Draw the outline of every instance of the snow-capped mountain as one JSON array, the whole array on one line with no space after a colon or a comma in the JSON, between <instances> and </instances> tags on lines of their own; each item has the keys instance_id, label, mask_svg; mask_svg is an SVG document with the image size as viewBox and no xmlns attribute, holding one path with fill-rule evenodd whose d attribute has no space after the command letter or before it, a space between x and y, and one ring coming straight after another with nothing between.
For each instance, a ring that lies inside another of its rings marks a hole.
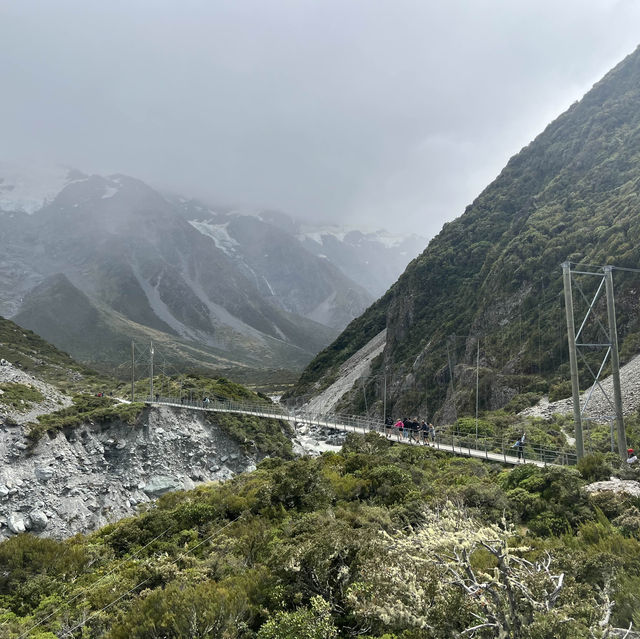
<instances>
[{"instance_id":1,"label":"snow-capped mountain","mask_svg":"<svg viewBox=\"0 0 640 639\"><path fill-rule=\"evenodd\" d=\"M270 211L260 213L260 218L293 234L308 251L334 264L349 278L363 287L377 299L394 283L410 261L420 253L427 244L427 239L417 234L401 235L382 230L369 231L345 226L327 226L303 224L284 214Z\"/></svg>"},{"instance_id":2,"label":"snow-capped mountain","mask_svg":"<svg viewBox=\"0 0 640 639\"><path fill-rule=\"evenodd\" d=\"M216 212L203 203L164 195L138 180L124 175L98 176L67 169L24 171L2 165L0 171L3 198L0 207L0 313L35 331L77 357L94 364L112 365L123 360L131 336L151 336L170 345L179 357L211 366L298 367L331 341L338 331L367 307L375 297L360 283L353 280L326 255L305 246L305 240L270 220L269 213Z\"/></svg>"},{"instance_id":3,"label":"snow-capped mountain","mask_svg":"<svg viewBox=\"0 0 640 639\"><path fill-rule=\"evenodd\" d=\"M74 169L58 165L20 165L0 162L0 210L33 213L52 201L62 190L66 186L74 181L88 178L88 176Z\"/></svg>"},{"instance_id":4,"label":"snow-capped mountain","mask_svg":"<svg viewBox=\"0 0 640 639\"><path fill-rule=\"evenodd\" d=\"M358 314L358 308L367 308L374 299L372 295L349 279L332 263L306 250L296 238L254 216L218 214L205 220L192 219L188 222L201 233L212 239L215 244L257 288L262 296L275 302L284 310L300 314L307 318L333 328L343 327Z\"/></svg>"}]
</instances>

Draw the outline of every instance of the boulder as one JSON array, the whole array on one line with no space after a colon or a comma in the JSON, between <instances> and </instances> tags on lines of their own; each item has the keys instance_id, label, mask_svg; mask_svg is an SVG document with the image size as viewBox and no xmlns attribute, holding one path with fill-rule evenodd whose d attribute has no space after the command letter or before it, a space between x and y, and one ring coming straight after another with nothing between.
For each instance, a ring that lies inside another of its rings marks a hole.
<instances>
[{"instance_id":1,"label":"boulder","mask_svg":"<svg viewBox=\"0 0 640 639\"><path fill-rule=\"evenodd\" d=\"M54 471L49 467L36 466L35 471L35 475L37 479L43 482L47 482L53 477Z\"/></svg>"},{"instance_id":2,"label":"boulder","mask_svg":"<svg viewBox=\"0 0 640 639\"><path fill-rule=\"evenodd\" d=\"M31 527L36 532L42 532L47 526L48 522L48 518L46 514L40 510L35 510L30 513Z\"/></svg>"},{"instance_id":3,"label":"boulder","mask_svg":"<svg viewBox=\"0 0 640 639\"><path fill-rule=\"evenodd\" d=\"M172 477L164 475L156 475L149 480L143 488L144 492L151 496L159 496L168 492L176 490L182 487L182 482Z\"/></svg>"},{"instance_id":4,"label":"boulder","mask_svg":"<svg viewBox=\"0 0 640 639\"><path fill-rule=\"evenodd\" d=\"M18 513L12 513L9 517L8 522L8 526L9 530L15 534L18 534L26 532L26 526L24 518Z\"/></svg>"}]
</instances>

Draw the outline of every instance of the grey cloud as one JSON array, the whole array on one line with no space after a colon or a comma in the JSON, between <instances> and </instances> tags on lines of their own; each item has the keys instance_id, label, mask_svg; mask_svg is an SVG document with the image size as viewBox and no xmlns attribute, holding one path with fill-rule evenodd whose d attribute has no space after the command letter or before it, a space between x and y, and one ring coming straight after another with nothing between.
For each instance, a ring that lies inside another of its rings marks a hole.
<instances>
[{"instance_id":1,"label":"grey cloud","mask_svg":"<svg viewBox=\"0 0 640 639\"><path fill-rule=\"evenodd\" d=\"M606 0L519 0L454 0L446 3L429 0L259 0L90 2L77 0L14 2L0 0L0 135L3 159L32 158L65 162L87 170L128 172L156 185L228 203L279 208L310 218L359 223L434 234L444 221L458 215L513 154L636 45L639 2Z\"/></svg>"}]
</instances>

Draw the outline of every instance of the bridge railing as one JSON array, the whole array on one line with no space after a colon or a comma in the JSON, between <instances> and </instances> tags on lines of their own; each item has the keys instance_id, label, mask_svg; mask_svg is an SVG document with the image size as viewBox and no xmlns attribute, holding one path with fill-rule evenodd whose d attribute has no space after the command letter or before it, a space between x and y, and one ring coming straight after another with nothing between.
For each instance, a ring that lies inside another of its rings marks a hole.
<instances>
[{"instance_id":1,"label":"bridge railing","mask_svg":"<svg viewBox=\"0 0 640 639\"><path fill-rule=\"evenodd\" d=\"M214 399L197 400L186 398L158 396L154 398L147 397L145 401L151 403L160 403L220 412L237 412L284 419L299 424L305 424L336 429L347 432L377 432L390 439L413 445L429 445L436 448L474 457L483 456L487 459L513 463L518 457L518 449L514 446L512 437L502 436L480 436L448 426L437 428L433 439L424 432L407 429L398 429L393 426L387 425L380 419L357 415L315 412L291 408L276 404ZM573 465L577 463L576 453L527 441L523 448L522 455L525 461L533 461L544 464L563 465Z\"/></svg>"}]
</instances>

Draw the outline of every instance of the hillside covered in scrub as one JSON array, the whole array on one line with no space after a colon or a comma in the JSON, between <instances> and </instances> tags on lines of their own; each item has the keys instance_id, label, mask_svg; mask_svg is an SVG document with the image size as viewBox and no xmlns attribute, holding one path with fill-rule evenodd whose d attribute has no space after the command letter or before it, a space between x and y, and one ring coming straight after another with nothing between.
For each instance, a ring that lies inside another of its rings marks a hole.
<instances>
[{"instance_id":1,"label":"hillside covered in scrub","mask_svg":"<svg viewBox=\"0 0 640 639\"><path fill-rule=\"evenodd\" d=\"M344 410L364 410L366 405L381 414L384 376L388 394L387 407L394 415L418 412L446 421L474 410L475 364L480 366L479 409L498 409L520 394L529 403L548 393L553 400L570 395L560 263L568 260L591 265L591 271L604 264L640 268L640 48L618 65L506 165L502 172L454 222L447 223L419 257L412 261L395 285L310 363L291 395L299 397L316 394L334 382L340 366L386 328L386 346L364 378L365 393L359 382L339 406ZM618 334L623 362L640 351L640 280L637 273L615 271ZM588 299L598 281L593 278L581 283ZM596 311L606 318L603 306Z\"/></svg>"},{"instance_id":2,"label":"hillside covered in scrub","mask_svg":"<svg viewBox=\"0 0 640 639\"><path fill-rule=\"evenodd\" d=\"M36 375L44 381L52 384L63 391L75 392L81 390L101 390L106 387L110 389L114 381L107 376L100 374L88 367L77 362L71 356L57 348L32 331L24 328L5 318L0 316L0 357L27 373Z\"/></svg>"},{"instance_id":3,"label":"hillside covered in scrub","mask_svg":"<svg viewBox=\"0 0 640 639\"><path fill-rule=\"evenodd\" d=\"M524 465L510 471L499 466L438 454L431 450L396 446L374 434L349 437L341 453L295 460L267 459L254 470L227 481L165 495L138 515L89 534L58 542L22 534L0 544L0 621L3 637L172 638L321 639L356 637L383 639L523 638L532 639L579 639L609 636L610 625L627 628L640 620L637 613L640 596L640 501L630 495L585 491L586 483L619 471L635 478L635 470L617 469L603 456L586 457L577 469Z\"/></svg>"},{"instance_id":4,"label":"hillside covered in scrub","mask_svg":"<svg viewBox=\"0 0 640 639\"><path fill-rule=\"evenodd\" d=\"M28 530L41 535L61 538L90 530L133 514L138 507L173 489L192 488L200 483L229 478L251 468L269 454L291 459L295 451L290 424L274 419L146 406L140 402L130 402L130 385L101 375L84 367L37 336L6 320L0 320L0 355L4 361L0 368L0 540ZM171 379L161 374L154 378L156 388L167 394L269 403L269 398L224 378L211 378L194 373ZM136 399L144 398L149 391L149 379L136 381Z\"/></svg>"}]
</instances>

